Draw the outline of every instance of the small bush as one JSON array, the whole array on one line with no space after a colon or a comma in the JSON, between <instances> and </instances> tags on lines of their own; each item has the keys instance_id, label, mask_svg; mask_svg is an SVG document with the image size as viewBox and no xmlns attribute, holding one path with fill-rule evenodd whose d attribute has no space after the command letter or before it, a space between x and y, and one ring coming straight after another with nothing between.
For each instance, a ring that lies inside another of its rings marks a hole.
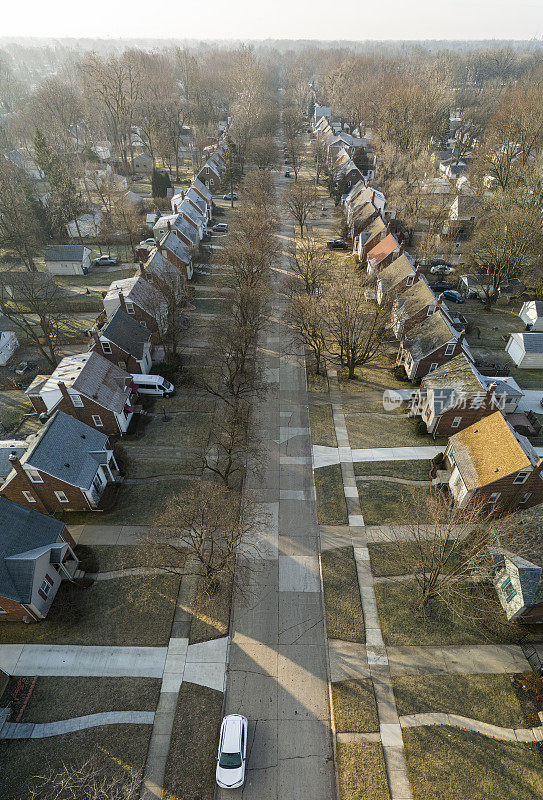
<instances>
[{"instance_id":1,"label":"small bush","mask_svg":"<svg viewBox=\"0 0 543 800\"><path fill-rule=\"evenodd\" d=\"M444 454L445 453L441 452L437 454L431 459L433 465L438 468L440 468L444 461Z\"/></svg>"},{"instance_id":2,"label":"small bush","mask_svg":"<svg viewBox=\"0 0 543 800\"><path fill-rule=\"evenodd\" d=\"M419 436L423 436L427 434L427 428L426 424L423 420L419 420L416 424L416 434Z\"/></svg>"},{"instance_id":3,"label":"small bush","mask_svg":"<svg viewBox=\"0 0 543 800\"><path fill-rule=\"evenodd\" d=\"M393 373L395 378L400 381L409 381L404 365L396 365L393 369Z\"/></svg>"}]
</instances>

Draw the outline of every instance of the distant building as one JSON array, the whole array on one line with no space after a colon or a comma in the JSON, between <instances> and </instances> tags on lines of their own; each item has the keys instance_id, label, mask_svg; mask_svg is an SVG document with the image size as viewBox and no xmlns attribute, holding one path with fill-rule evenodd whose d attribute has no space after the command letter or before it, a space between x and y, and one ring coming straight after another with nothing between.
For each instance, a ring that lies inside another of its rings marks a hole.
<instances>
[{"instance_id":1,"label":"distant building","mask_svg":"<svg viewBox=\"0 0 543 800\"><path fill-rule=\"evenodd\" d=\"M55 245L46 247L45 256L45 266L49 273L63 275L84 275L88 273L91 265L91 250L81 245Z\"/></svg>"}]
</instances>

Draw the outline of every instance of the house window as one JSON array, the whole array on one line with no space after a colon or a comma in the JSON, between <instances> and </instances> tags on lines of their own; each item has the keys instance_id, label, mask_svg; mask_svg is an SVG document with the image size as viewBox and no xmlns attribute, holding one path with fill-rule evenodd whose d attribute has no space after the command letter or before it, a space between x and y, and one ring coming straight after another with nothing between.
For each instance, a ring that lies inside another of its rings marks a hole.
<instances>
[{"instance_id":1,"label":"house window","mask_svg":"<svg viewBox=\"0 0 543 800\"><path fill-rule=\"evenodd\" d=\"M439 366L437 362L432 362L429 369L429 372L435 371L438 367Z\"/></svg>"},{"instance_id":2,"label":"house window","mask_svg":"<svg viewBox=\"0 0 543 800\"><path fill-rule=\"evenodd\" d=\"M111 354L112 352L111 346L109 342L103 342L101 343L102 347L102 350L104 354Z\"/></svg>"},{"instance_id":3,"label":"house window","mask_svg":"<svg viewBox=\"0 0 543 800\"><path fill-rule=\"evenodd\" d=\"M445 355L448 356L453 354L455 349L455 343L447 343L445 351Z\"/></svg>"},{"instance_id":4,"label":"house window","mask_svg":"<svg viewBox=\"0 0 543 800\"><path fill-rule=\"evenodd\" d=\"M126 307L126 311L128 314L133 315L134 313L134 307L133 303L129 302L127 302L125 303Z\"/></svg>"},{"instance_id":5,"label":"house window","mask_svg":"<svg viewBox=\"0 0 543 800\"><path fill-rule=\"evenodd\" d=\"M532 494L531 492L526 492L522 497L519 502L519 505L527 503Z\"/></svg>"},{"instance_id":6,"label":"house window","mask_svg":"<svg viewBox=\"0 0 543 800\"><path fill-rule=\"evenodd\" d=\"M206 170L205 173L207 175L209 175L210 171L209 167L206 167L205 170Z\"/></svg>"},{"instance_id":7,"label":"house window","mask_svg":"<svg viewBox=\"0 0 543 800\"><path fill-rule=\"evenodd\" d=\"M508 590L512 588L512 584L511 579L507 577L500 587L503 590Z\"/></svg>"},{"instance_id":8,"label":"house window","mask_svg":"<svg viewBox=\"0 0 543 800\"><path fill-rule=\"evenodd\" d=\"M433 306L429 306L427 310L427 316L431 316L432 315L434 311L434 307Z\"/></svg>"},{"instance_id":9,"label":"house window","mask_svg":"<svg viewBox=\"0 0 543 800\"><path fill-rule=\"evenodd\" d=\"M69 502L68 498L64 492L60 491L55 491L55 495L57 499L60 503L67 503Z\"/></svg>"},{"instance_id":10,"label":"house window","mask_svg":"<svg viewBox=\"0 0 543 800\"><path fill-rule=\"evenodd\" d=\"M493 503L497 502L497 501L501 495L501 492L493 492L489 497L488 503Z\"/></svg>"},{"instance_id":11,"label":"house window","mask_svg":"<svg viewBox=\"0 0 543 800\"><path fill-rule=\"evenodd\" d=\"M51 585L47 579L42 582L42 583L40 587L40 591L47 597L50 591L51 587Z\"/></svg>"},{"instance_id":12,"label":"house window","mask_svg":"<svg viewBox=\"0 0 543 800\"><path fill-rule=\"evenodd\" d=\"M74 407L83 407L83 402L80 396L76 394L72 394L70 395L71 397L72 403Z\"/></svg>"},{"instance_id":13,"label":"house window","mask_svg":"<svg viewBox=\"0 0 543 800\"><path fill-rule=\"evenodd\" d=\"M451 424L451 428L458 428L461 422L462 418L461 416L459 417L455 417L452 422Z\"/></svg>"},{"instance_id":14,"label":"house window","mask_svg":"<svg viewBox=\"0 0 543 800\"><path fill-rule=\"evenodd\" d=\"M97 427L103 427L103 423L100 416L98 415L92 415L93 424Z\"/></svg>"},{"instance_id":15,"label":"house window","mask_svg":"<svg viewBox=\"0 0 543 800\"><path fill-rule=\"evenodd\" d=\"M516 476L513 482L514 485L519 485L525 483L528 478L530 474L530 470L526 470L519 472Z\"/></svg>"},{"instance_id":16,"label":"house window","mask_svg":"<svg viewBox=\"0 0 543 800\"><path fill-rule=\"evenodd\" d=\"M506 598L506 602L509 603L510 603L517 594L516 590L512 590L508 595Z\"/></svg>"},{"instance_id":17,"label":"house window","mask_svg":"<svg viewBox=\"0 0 543 800\"><path fill-rule=\"evenodd\" d=\"M413 276L408 277L406 282L406 286L412 286L414 282L415 278L414 274Z\"/></svg>"},{"instance_id":18,"label":"house window","mask_svg":"<svg viewBox=\"0 0 543 800\"><path fill-rule=\"evenodd\" d=\"M41 477L40 473L36 470L31 469L29 470L25 470L32 483L43 483L43 479Z\"/></svg>"},{"instance_id":19,"label":"house window","mask_svg":"<svg viewBox=\"0 0 543 800\"><path fill-rule=\"evenodd\" d=\"M27 502L31 503L35 503L37 501L36 500L32 494L28 491L23 491L22 493Z\"/></svg>"}]
</instances>

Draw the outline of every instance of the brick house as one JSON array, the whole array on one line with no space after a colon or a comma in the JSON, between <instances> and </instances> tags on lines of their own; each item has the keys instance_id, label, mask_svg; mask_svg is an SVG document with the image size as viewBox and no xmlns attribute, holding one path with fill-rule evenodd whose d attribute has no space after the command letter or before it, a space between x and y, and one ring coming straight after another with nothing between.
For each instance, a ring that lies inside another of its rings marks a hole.
<instances>
[{"instance_id":1,"label":"brick house","mask_svg":"<svg viewBox=\"0 0 543 800\"><path fill-rule=\"evenodd\" d=\"M430 316L424 318L422 322L410 329L408 335L402 339L397 358L397 364L404 366L408 378L412 381L422 378L440 367L462 353L471 360L472 356L463 333L459 333L453 326L447 314L440 310Z\"/></svg>"},{"instance_id":2,"label":"brick house","mask_svg":"<svg viewBox=\"0 0 543 800\"><path fill-rule=\"evenodd\" d=\"M155 238L157 242L162 240L168 233L173 232L192 252L196 252L200 242L200 238L198 230L189 222L185 218L181 213L161 216L155 224L153 230Z\"/></svg>"},{"instance_id":3,"label":"brick house","mask_svg":"<svg viewBox=\"0 0 543 800\"><path fill-rule=\"evenodd\" d=\"M177 214L181 213L187 221L193 225L197 230L201 241L206 233L208 218L205 203L199 196L193 194L192 199L188 198L188 192L184 199L174 205L173 213Z\"/></svg>"},{"instance_id":4,"label":"brick house","mask_svg":"<svg viewBox=\"0 0 543 800\"><path fill-rule=\"evenodd\" d=\"M212 194L207 186L197 177L193 179L190 188L204 200L211 211L213 206Z\"/></svg>"},{"instance_id":5,"label":"brick house","mask_svg":"<svg viewBox=\"0 0 543 800\"><path fill-rule=\"evenodd\" d=\"M37 414L51 415L55 411L60 410L93 427L108 435L121 435L126 432L133 414L137 393L130 374L116 364L112 363L96 350L85 353L65 357L50 376L37 376L25 392Z\"/></svg>"},{"instance_id":6,"label":"brick house","mask_svg":"<svg viewBox=\"0 0 543 800\"><path fill-rule=\"evenodd\" d=\"M368 252L372 249L389 233L390 223L386 226L380 215L377 215L370 223L361 230L355 238L353 243L354 247L354 252L357 256L360 262L366 261Z\"/></svg>"},{"instance_id":7,"label":"brick house","mask_svg":"<svg viewBox=\"0 0 543 800\"><path fill-rule=\"evenodd\" d=\"M62 580L72 580L79 563L73 551L74 542L63 522L14 502L4 497L0 497L0 522L3 532L0 542L0 621L35 622L45 618L53 602Z\"/></svg>"},{"instance_id":8,"label":"brick house","mask_svg":"<svg viewBox=\"0 0 543 800\"><path fill-rule=\"evenodd\" d=\"M193 261L192 252L193 248L187 246L185 242L173 232L167 232L157 245L157 250L163 256L181 272L186 280L191 280L193 273Z\"/></svg>"},{"instance_id":9,"label":"brick house","mask_svg":"<svg viewBox=\"0 0 543 800\"><path fill-rule=\"evenodd\" d=\"M158 344L160 340L160 333L164 330L167 323L167 306L165 296L152 284L140 275L134 277L113 282L110 286L103 300L103 304L107 319L110 319L119 307L151 332L151 344Z\"/></svg>"},{"instance_id":10,"label":"brick house","mask_svg":"<svg viewBox=\"0 0 543 800\"><path fill-rule=\"evenodd\" d=\"M221 185L221 177L219 169L214 163L208 160L198 173L196 177L208 188L211 193L216 193L220 191Z\"/></svg>"},{"instance_id":11,"label":"brick house","mask_svg":"<svg viewBox=\"0 0 543 800\"><path fill-rule=\"evenodd\" d=\"M140 262L140 274L143 279L148 281L152 284L167 298L173 290L178 300L186 294L186 273L182 266L174 265L172 259L175 257L173 251L167 251L159 242L160 247L153 250L150 256L145 263ZM172 243L181 258L190 257L177 238L172 235ZM166 251L170 255L170 259L165 256ZM188 267L192 262L187 262Z\"/></svg>"},{"instance_id":12,"label":"brick house","mask_svg":"<svg viewBox=\"0 0 543 800\"><path fill-rule=\"evenodd\" d=\"M0 490L0 494L11 500L46 514L72 510L96 510L106 487L118 479L119 471L108 436L61 411L56 411L54 415L33 438L26 453L19 459L16 454L11 457L12 470Z\"/></svg>"},{"instance_id":13,"label":"brick house","mask_svg":"<svg viewBox=\"0 0 543 800\"><path fill-rule=\"evenodd\" d=\"M443 459L447 468L446 481L455 503L461 507L480 502L488 512L502 513L522 510L543 503L543 462L528 439L515 431L500 411L496 411L450 437Z\"/></svg>"},{"instance_id":14,"label":"brick house","mask_svg":"<svg viewBox=\"0 0 543 800\"><path fill-rule=\"evenodd\" d=\"M416 326L432 315L441 305L446 311L447 309L441 298L438 299L430 288L424 276L396 297L392 310L392 326L396 338L403 339L411 328Z\"/></svg>"},{"instance_id":15,"label":"brick house","mask_svg":"<svg viewBox=\"0 0 543 800\"><path fill-rule=\"evenodd\" d=\"M500 409L505 415L515 412L523 393L512 378L506 379L483 377L465 354L461 353L436 370L428 373L423 379L414 402L412 413L420 414L429 432L435 436L449 436L461 430Z\"/></svg>"},{"instance_id":16,"label":"brick house","mask_svg":"<svg viewBox=\"0 0 543 800\"><path fill-rule=\"evenodd\" d=\"M151 332L142 326L132 317L119 308L99 332L94 328L89 348L99 353L106 359L128 373L139 373L148 374L152 366L151 343Z\"/></svg>"},{"instance_id":17,"label":"brick house","mask_svg":"<svg viewBox=\"0 0 543 800\"><path fill-rule=\"evenodd\" d=\"M370 276L379 272L390 264L394 258L403 255L404 247L390 232L380 242L367 253L367 271Z\"/></svg>"},{"instance_id":18,"label":"brick house","mask_svg":"<svg viewBox=\"0 0 543 800\"><path fill-rule=\"evenodd\" d=\"M382 304L385 298L392 298L400 294L415 283L419 278L420 273L419 268L415 268L405 253L403 253L393 260L390 265L386 267L378 274L377 279L376 298L378 303Z\"/></svg>"}]
</instances>

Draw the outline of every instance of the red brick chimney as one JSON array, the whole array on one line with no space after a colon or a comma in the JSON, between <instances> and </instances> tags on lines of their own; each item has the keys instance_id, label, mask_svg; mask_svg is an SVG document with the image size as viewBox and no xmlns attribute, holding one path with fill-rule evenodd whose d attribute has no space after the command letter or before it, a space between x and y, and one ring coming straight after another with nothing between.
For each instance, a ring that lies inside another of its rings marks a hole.
<instances>
[{"instance_id":1,"label":"red brick chimney","mask_svg":"<svg viewBox=\"0 0 543 800\"><path fill-rule=\"evenodd\" d=\"M404 242L402 241L399 249L398 256L399 257L403 254L404 250Z\"/></svg>"},{"instance_id":2,"label":"red brick chimney","mask_svg":"<svg viewBox=\"0 0 543 800\"><path fill-rule=\"evenodd\" d=\"M376 192L374 190L372 194L372 198L371 200L372 204L376 204L375 203Z\"/></svg>"},{"instance_id":3,"label":"red brick chimney","mask_svg":"<svg viewBox=\"0 0 543 800\"><path fill-rule=\"evenodd\" d=\"M119 291L118 295L119 299L120 308L126 313L127 313L127 311L125 299L122 291Z\"/></svg>"},{"instance_id":4,"label":"red brick chimney","mask_svg":"<svg viewBox=\"0 0 543 800\"><path fill-rule=\"evenodd\" d=\"M391 226L391 222L389 221L386 228L386 234L388 235L390 232Z\"/></svg>"},{"instance_id":5,"label":"red brick chimney","mask_svg":"<svg viewBox=\"0 0 543 800\"><path fill-rule=\"evenodd\" d=\"M178 208L177 204L174 204L174 213L178 214Z\"/></svg>"},{"instance_id":6,"label":"red brick chimney","mask_svg":"<svg viewBox=\"0 0 543 800\"><path fill-rule=\"evenodd\" d=\"M170 220L167 220L167 226L169 233L171 230L171 224Z\"/></svg>"},{"instance_id":7,"label":"red brick chimney","mask_svg":"<svg viewBox=\"0 0 543 800\"><path fill-rule=\"evenodd\" d=\"M28 490L36 500L36 503L28 504L31 507L39 509L43 513L48 514L49 511L42 500L36 487L37 485L32 482L23 467L16 453L11 453L9 456L9 461L12 467L20 477L26 491Z\"/></svg>"},{"instance_id":8,"label":"red brick chimney","mask_svg":"<svg viewBox=\"0 0 543 800\"><path fill-rule=\"evenodd\" d=\"M140 271L141 277L145 278L146 277L145 270L145 266L143 260L141 260L139 261Z\"/></svg>"},{"instance_id":9,"label":"red brick chimney","mask_svg":"<svg viewBox=\"0 0 543 800\"><path fill-rule=\"evenodd\" d=\"M102 352L101 347L100 336L97 330L93 328L92 333L92 338L93 338L96 345L96 350L101 353Z\"/></svg>"},{"instance_id":10,"label":"red brick chimney","mask_svg":"<svg viewBox=\"0 0 543 800\"><path fill-rule=\"evenodd\" d=\"M158 241L156 245L157 249L159 253L162 253L162 242L160 241Z\"/></svg>"}]
</instances>

